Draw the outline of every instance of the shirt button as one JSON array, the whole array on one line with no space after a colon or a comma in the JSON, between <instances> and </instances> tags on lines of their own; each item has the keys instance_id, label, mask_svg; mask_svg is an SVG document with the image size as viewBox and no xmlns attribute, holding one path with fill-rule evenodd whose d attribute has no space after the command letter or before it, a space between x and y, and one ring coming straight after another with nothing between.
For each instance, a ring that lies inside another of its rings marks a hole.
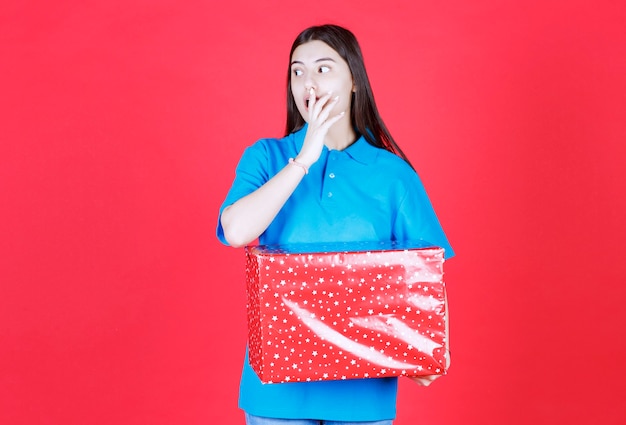
<instances>
[{"instance_id":1,"label":"shirt button","mask_svg":"<svg viewBox=\"0 0 626 425\"><path fill-rule=\"evenodd\" d=\"M335 178L335 174L334 173L330 173L329 176L332 180L333 179Z\"/></svg>"},{"instance_id":2,"label":"shirt button","mask_svg":"<svg viewBox=\"0 0 626 425\"><path fill-rule=\"evenodd\" d=\"M333 195L333 193L332 192L328 192L328 196L330 199Z\"/></svg>"}]
</instances>

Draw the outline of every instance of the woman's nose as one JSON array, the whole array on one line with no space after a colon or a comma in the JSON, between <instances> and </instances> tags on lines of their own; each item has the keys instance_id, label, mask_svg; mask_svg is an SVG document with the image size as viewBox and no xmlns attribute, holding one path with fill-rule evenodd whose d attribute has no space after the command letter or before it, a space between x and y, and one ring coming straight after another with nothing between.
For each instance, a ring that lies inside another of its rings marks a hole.
<instances>
[{"instance_id":1,"label":"woman's nose","mask_svg":"<svg viewBox=\"0 0 626 425\"><path fill-rule=\"evenodd\" d=\"M317 86L315 80L309 77L305 82L305 89L307 92L311 90L312 89L317 90Z\"/></svg>"}]
</instances>

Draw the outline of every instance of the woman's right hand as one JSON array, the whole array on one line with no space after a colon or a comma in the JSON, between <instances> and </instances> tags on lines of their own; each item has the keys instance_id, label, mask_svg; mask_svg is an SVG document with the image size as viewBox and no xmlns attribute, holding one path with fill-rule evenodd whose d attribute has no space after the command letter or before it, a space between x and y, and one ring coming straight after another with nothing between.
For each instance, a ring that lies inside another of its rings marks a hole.
<instances>
[{"instance_id":1,"label":"woman's right hand","mask_svg":"<svg viewBox=\"0 0 626 425\"><path fill-rule=\"evenodd\" d=\"M223 210L220 220L224 231L224 237L231 246L244 246L259 237L267 228L301 181L304 176L303 170L298 167L286 165L281 171L259 188L250 194L245 196ZM325 139L331 126L341 119L346 113L341 113L331 116L330 115L338 100L338 97L331 99L331 92L316 100L315 91L311 88L307 119L308 127L302 149L296 158L297 162L309 167L319 159L324 145Z\"/></svg>"},{"instance_id":2,"label":"woman's right hand","mask_svg":"<svg viewBox=\"0 0 626 425\"><path fill-rule=\"evenodd\" d=\"M302 163L309 167L318 160L321 154L326 136L331 126L341 119L344 116L345 112L330 116L332 110L339 100L338 96L332 97L332 93L328 93L317 100L315 90L311 87L309 94L308 114L307 118L308 126L302 149L296 158L298 162Z\"/></svg>"},{"instance_id":3,"label":"woman's right hand","mask_svg":"<svg viewBox=\"0 0 626 425\"><path fill-rule=\"evenodd\" d=\"M303 170L298 167L294 167L287 164L283 169L255 191L245 196L223 210L220 218L226 241L233 246L244 246L258 238L267 228L301 181L304 176ZM297 162L309 167L319 159L328 132L331 126L343 117L343 113L330 116L331 111L338 101L338 97L331 99L330 92L316 101L315 91L311 88L307 120L308 126L302 149L296 158Z\"/></svg>"}]
</instances>

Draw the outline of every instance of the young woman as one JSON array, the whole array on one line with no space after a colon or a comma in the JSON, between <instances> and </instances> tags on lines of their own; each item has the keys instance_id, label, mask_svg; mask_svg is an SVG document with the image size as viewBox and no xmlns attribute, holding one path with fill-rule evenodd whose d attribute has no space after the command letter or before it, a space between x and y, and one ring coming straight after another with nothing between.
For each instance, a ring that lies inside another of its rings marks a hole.
<instances>
[{"instance_id":1,"label":"young woman","mask_svg":"<svg viewBox=\"0 0 626 425\"><path fill-rule=\"evenodd\" d=\"M424 240L445 249L447 259L453 253L419 178L391 136L378 113L357 40L349 30L332 24L307 28L294 41L289 58L287 93L287 119L286 136L280 139L262 139L246 149L237 167L235 180L220 210L217 234L222 243L241 248L257 239L262 244L281 244L315 242L405 241ZM247 424L329 425L334 424L391 424L396 410L397 378L363 379L277 384L262 384L250 366L246 357L241 381L239 405L245 411ZM425 386L436 377L425 377L416 380Z\"/></svg>"}]
</instances>

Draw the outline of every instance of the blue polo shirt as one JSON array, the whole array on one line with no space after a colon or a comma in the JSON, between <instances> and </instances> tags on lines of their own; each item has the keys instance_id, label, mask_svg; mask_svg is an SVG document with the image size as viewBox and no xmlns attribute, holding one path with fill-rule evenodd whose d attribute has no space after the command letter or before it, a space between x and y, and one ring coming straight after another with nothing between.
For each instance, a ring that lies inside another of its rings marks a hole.
<instances>
[{"instance_id":1,"label":"blue polo shirt","mask_svg":"<svg viewBox=\"0 0 626 425\"><path fill-rule=\"evenodd\" d=\"M259 238L259 244L286 244L320 242L365 242L422 240L445 249L445 258L451 258L454 253L441 227L425 190L417 174L404 160L394 154L371 145L362 137L342 151L324 149L318 161L313 165L271 224ZM248 413L259 416L279 418L296 418L343 421L375 421L395 418L396 410L397 378L365 379L275 384L262 384L250 366L246 354L240 387L239 406ZM224 208L256 190L288 164L288 160L297 156L302 147L307 128L306 127L281 139L262 139L246 149L237 167L235 179L220 210L220 215ZM217 235L222 243L227 244L218 219Z\"/></svg>"}]
</instances>

